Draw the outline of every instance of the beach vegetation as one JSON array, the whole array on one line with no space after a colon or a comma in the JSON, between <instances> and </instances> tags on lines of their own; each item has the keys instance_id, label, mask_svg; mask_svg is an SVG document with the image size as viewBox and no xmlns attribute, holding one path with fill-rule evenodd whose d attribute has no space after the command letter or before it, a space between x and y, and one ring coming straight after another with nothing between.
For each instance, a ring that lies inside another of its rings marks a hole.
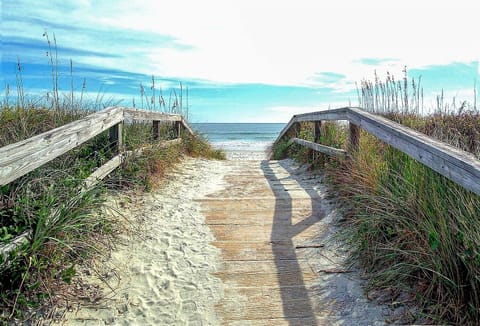
<instances>
[{"instance_id":1,"label":"beach vegetation","mask_svg":"<svg viewBox=\"0 0 480 326\"><path fill-rule=\"evenodd\" d=\"M290 145L288 139L283 139L278 141L272 149L272 159L276 160L280 160L285 158L288 157L288 149Z\"/></svg>"},{"instance_id":2,"label":"beach vegetation","mask_svg":"<svg viewBox=\"0 0 480 326\"><path fill-rule=\"evenodd\" d=\"M340 235L349 247L351 264L357 264L366 272L368 279L367 295L371 298L380 297L387 298L393 308L402 307L399 314L392 317L392 321L407 323L441 323L461 325L479 325L480 318L480 197L456 184L410 157L362 130L358 149L346 158L329 157L323 154L306 157L301 150L291 147L292 157L309 162L324 170L332 192L340 198L343 216ZM423 109L423 92L419 80L408 81L406 71L404 78L397 82L390 74L383 82L376 75L374 81L362 81L359 93L359 101L363 108L469 152L480 158L480 115L475 105L464 102L456 106L454 102L447 104L442 94L437 97L437 106L429 113ZM347 149L348 126L333 122L322 123L320 144ZM303 132L313 133L313 124L306 124L302 126Z\"/></svg>"},{"instance_id":3,"label":"beach vegetation","mask_svg":"<svg viewBox=\"0 0 480 326\"><path fill-rule=\"evenodd\" d=\"M162 146L162 142L172 139L176 133L174 124L161 124L159 139L153 139L152 123L133 122L124 124L124 145L126 150L144 149L140 154L127 156L122 165L101 182L87 190L82 187L85 178L117 153L110 144L108 129L81 145L14 181L0 187L0 306L0 324L31 322L38 317L45 316L59 301L66 300L75 294L89 296L88 290L83 292L81 283L73 284L78 265L90 266L108 256L109 250L114 246L116 227L101 211L107 194L134 193L155 189L162 181L167 172L186 155L220 159L224 158L224 153L213 149L203 138L182 134L182 141L170 146ZM82 118L98 110L119 103L111 100L107 100L100 94L93 103L87 104L84 99L85 84L80 93L72 89L64 93L58 89L58 61L55 38L50 39L46 33L48 48L47 55L52 64L51 89L44 97L28 95L23 87L22 66L19 61L17 69L17 87L14 97L10 91L10 85L6 85L5 94L0 103L0 147L6 146ZM181 99L172 91L168 111L162 97L156 99L168 113L181 113ZM2 251L15 239L20 240L14 250ZM149 96L150 109L155 108ZM76 286L77 290L72 290L69 285Z\"/></svg>"},{"instance_id":4,"label":"beach vegetation","mask_svg":"<svg viewBox=\"0 0 480 326\"><path fill-rule=\"evenodd\" d=\"M182 138L184 146L184 149L189 156L196 157L204 157L210 159L225 160L226 156L225 152L219 149L215 149L205 138L205 137L197 133L193 135L189 133L182 134Z\"/></svg>"}]
</instances>

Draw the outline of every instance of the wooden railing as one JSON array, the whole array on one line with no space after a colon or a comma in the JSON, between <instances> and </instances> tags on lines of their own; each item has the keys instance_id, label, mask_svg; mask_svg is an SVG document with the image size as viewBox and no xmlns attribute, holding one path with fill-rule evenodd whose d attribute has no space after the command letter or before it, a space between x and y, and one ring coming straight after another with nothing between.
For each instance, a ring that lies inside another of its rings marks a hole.
<instances>
[{"instance_id":1,"label":"wooden railing","mask_svg":"<svg viewBox=\"0 0 480 326\"><path fill-rule=\"evenodd\" d=\"M322 121L345 120L349 122L350 138L349 152L358 150L359 139L360 135L359 128L363 129L399 150L451 180L469 190L480 195L480 162L474 155L442 142L382 117L367 112L359 108L349 107L295 115L280 133L275 143L294 132L294 139L298 136L299 122L315 122L315 142L292 140L297 143L327 154L340 154L339 150L325 146L317 146L320 136L320 126Z\"/></svg>"},{"instance_id":2,"label":"wooden railing","mask_svg":"<svg viewBox=\"0 0 480 326\"><path fill-rule=\"evenodd\" d=\"M83 187L78 191L84 191L93 186L117 168L128 156L140 153L143 149L138 149L134 151L123 151L123 123L136 120L148 121L153 124L153 139L159 139L159 122L171 122L175 124L177 139L161 142L163 147L180 141L180 132L182 128L187 132L193 135L193 131L180 115L118 107L111 107L102 111L94 113L84 118L19 142L0 148L0 186L5 185L17 179L91 139L104 131L109 130L110 138L110 145L118 154L96 170L84 180ZM12 251L31 236L31 230L27 230L8 244L0 246L0 256L6 257Z\"/></svg>"}]
</instances>

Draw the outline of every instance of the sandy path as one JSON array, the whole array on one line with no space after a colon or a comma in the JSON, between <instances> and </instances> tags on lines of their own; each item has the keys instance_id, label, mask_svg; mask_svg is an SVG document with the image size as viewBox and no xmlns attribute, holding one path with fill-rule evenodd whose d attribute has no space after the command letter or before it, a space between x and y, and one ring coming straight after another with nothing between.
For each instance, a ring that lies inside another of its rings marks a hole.
<instances>
[{"instance_id":1,"label":"sandy path","mask_svg":"<svg viewBox=\"0 0 480 326\"><path fill-rule=\"evenodd\" d=\"M214 309L214 305L222 295L222 286L220 281L210 274L216 270L219 251L209 243L214 239L199 210L199 205L193 199L221 189L224 175L228 169L222 162L197 159L186 159L176 172L171 175L167 184L155 193L144 195L141 199L142 203L130 209L117 208L123 216L136 220L142 220L140 233L135 234L136 240L126 234L113 252L109 263L117 267L116 275L112 276L111 284L115 283L116 276L120 278L120 284L115 286L115 292L112 298L95 304L84 304L65 314L65 325L99 325L106 324L129 325L219 325Z\"/></svg>"},{"instance_id":2,"label":"sandy path","mask_svg":"<svg viewBox=\"0 0 480 326\"><path fill-rule=\"evenodd\" d=\"M223 310L243 312L238 306L241 302L260 301L270 304L269 298L275 298L275 292L269 289L263 298L249 299L246 293L258 291L254 288L242 294L223 285L221 280L223 271L229 263L225 255L228 251L213 246L215 239L212 233L218 231L211 223L201 203L207 198L224 197L229 193L239 191L246 196L258 192L258 185L267 182L262 175L237 185L236 169L268 164L260 161L264 156L249 157L247 152L228 154L233 161L213 161L187 158L169 178L164 187L152 194L146 194L136 199L140 204L127 206L111 203L116 208L112 212L119 216L119 221L126 218L138 222L136 232L122 234L117 247L113 251L107 264L115 266L115 273L108 273L104 276L114 288L113 292L102 284L108 298L98 302L78 304L64 314L64 325L220 325ZM323 229L315 241L322 241L322 248L303 249L297 253L300 263L305 262L313 272L311 285L306 286L310 305L335 307L331 314L308 319L314 324L355 325L381 325L388 311L383 307L377 306L366 299L357 273L335 273L335 269L340 268L343 260L341 244L327 241L335 231L333 223L339 216L326 201L322 201L322 210L327 215L315 228ZM292 161L285 162L287 168L295 171L293 175L286 174L277 176L286 180L287 184L301 182L304 188L317 192L323 198L326 190L318 176L313 176L295 166ZM242 213L241 201L235 201L228 207L233 219L236 215L242 221L249 217ZM280 309L289 309L290 303L278 299ZM100 283L92 277L83 275L87 281ZM229 309L224 300L229 298L232 305ZM241 263L239 267L244 268L247 263Z\"/></svg>"}]
</instances>

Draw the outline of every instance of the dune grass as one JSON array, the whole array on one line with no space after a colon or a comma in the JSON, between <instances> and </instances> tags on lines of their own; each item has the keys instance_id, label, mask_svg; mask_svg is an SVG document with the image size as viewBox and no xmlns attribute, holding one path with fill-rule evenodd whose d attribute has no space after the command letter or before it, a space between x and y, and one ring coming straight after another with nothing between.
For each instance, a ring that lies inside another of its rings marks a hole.
<instances>
[{"instance_id":1,"label":"dune grass","mask_svg":"<svg viewBox=\"0 0 480 326\"><path fill-rule=\"evenodd\" d=\"M59 293L72 281L79 263L89 265L92 257L107 256L110 248L114 245L115 226L100 213L106 193L150 191L162 182L164 174L186 155L223 159L225 154L215 150L202 138L183 134L181 143L165 148L158 145L160 141L172 139L175 133L173 125L168 123L161 126L159 139L153 139L152 123L133 122L124 124L124 142L126 151L146 147L141 155L127 157L123 164L102 182L87 191L78 192L84 179L115 155L110 146L108 130L39 168L0 188L0 247L10 242L21 233L30 230L30 239L6 257L0 256L0 324L20 323L30 321L46 307L55 305ZM93 105L84 105L83 86L80 98L76 98L73 89L65 94L58 90L57 60L52 60L52 90L43 98L29 98L23 88L20 62L18 71L16 99L11 98L8 84L0 108L0 147L20 141L84 117L100 109L116 103L109 101L101 103L103 96L99 95ZM182 97L178 98L175 91L171 92L168 109L162 95L147 95L143 89L142 97L151 109L157 108L154 102L159 101L158 107L169 113L188 113L182 106ZM55 42L48 40L50 58L56 57ZM155 91L153 84L150 90Z\"/></svg>"},{"instance_id":2,"label":"dune grass","mask_svg":"<svg viewBox=\"0 0 480 326\"><path fill-rule=\"evenodd\" d=\"M332 190L341 198L344 220L341 235L350 246L350 262L359 264L367 273L369 281L367 290L371 293L390 293L390 303L395 307L401 304L409 308L402 317L404 322L448 323L460 325L479 325L480 318L480 196L466 190L406 155L367 133L362 131L358 150L345 159L329 157L323 154L314 154L303 148L293 145L287 149L285 142L278 144L279 157L286 154L303 161L308 161L324 169ZM466 103L456 110L448 109L439 105L431 115L423 115L421 89L418 82L414 85L415 91L410 93L404 88L408 86L403 79L401 89L390 75L386 81L363 82L361 103L366 104L369 110L474 154L480 158L480 116L476 108ZM348 127L332 122L323 123L321 144L347 149ZM313 125L304 122L301 129L302 138L313 139Z\"/></svg>"},{"instance_id":3,"label":"dune grass","mask_svg":"<svg viewBox=\"0 0 480 326\"><path fill-rule=\"evenodd\" d=\"M7 322L27 318L34 311L49 303L53 304L55 290L60 283L70 282L75 272L75 266L80 263L88 263L89 257L107 252L112 245L112 225L99 213L105 191L149 191L156 188L162 181L162 177L186 155L220 159L224 158L224 153L213 149L203 138L184 134L182 142L166 148L158 146L159 142L153 140L152 123L131 123L124 126L125 146L127 150L147 147L140 156L130 157L102 183L87 192L79 194L78 190L85 178L114 155L110 148L108 131L104 132L71 151L5 186L0 187L0 246L7 243L26 230L32 230L31 240L10 255L8 263L1 264L0 295L0 320ZM10 108L0 108L0 141L5 145L23 139L84 116L89 113L58 109L54 111L42 108ZM164 125L159 141L172 139L173 125ZM60 116L65 111L65 117Z\"/></svg>"}]
</instances>

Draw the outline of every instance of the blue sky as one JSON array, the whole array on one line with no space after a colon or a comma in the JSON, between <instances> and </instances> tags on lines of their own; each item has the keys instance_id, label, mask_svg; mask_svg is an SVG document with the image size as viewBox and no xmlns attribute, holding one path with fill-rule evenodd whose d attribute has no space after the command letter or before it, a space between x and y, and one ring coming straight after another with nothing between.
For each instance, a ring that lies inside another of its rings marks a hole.
<instances>
[{"instance_id":1,"label":"blue sky","mask_svg":"<svg viewBox=\"0 0 480 326\"><path fill-rule=\"evenodd\" d=\"M88 0L2 0L2 52L1 67L2 85L9 84L11 89L10 98L15 99L17 59L22 63L22 75L26 93L33 97L43 95L52 88L47 39L42 35L47 32L52 42L55 34L58 51L60 87L69 92L71 83L69 61L73 60L73 85L78 96L85 79L87 95L92 101L100 94L125 106L140 105L140 83L150 96L152 75L167 99L172 87L178 87L180 81L189 88L190 121L195 122L287 122L292 114L348 105L358 105L355 84L365 78L372 80L375 70L382 80L388 71L399 79L405 65L411 77L422 78L426 105L433 105L435 96L444 88L446 97L473 102L475 79L479 90L479 75L480 43L478 39L478 17L480 2L471 0L425 2L406 0L399 2L368 0L361 1L257 0L232 1L228 0L176 1L132 0L98 1Z\"/></svg>"}]
</instances>

